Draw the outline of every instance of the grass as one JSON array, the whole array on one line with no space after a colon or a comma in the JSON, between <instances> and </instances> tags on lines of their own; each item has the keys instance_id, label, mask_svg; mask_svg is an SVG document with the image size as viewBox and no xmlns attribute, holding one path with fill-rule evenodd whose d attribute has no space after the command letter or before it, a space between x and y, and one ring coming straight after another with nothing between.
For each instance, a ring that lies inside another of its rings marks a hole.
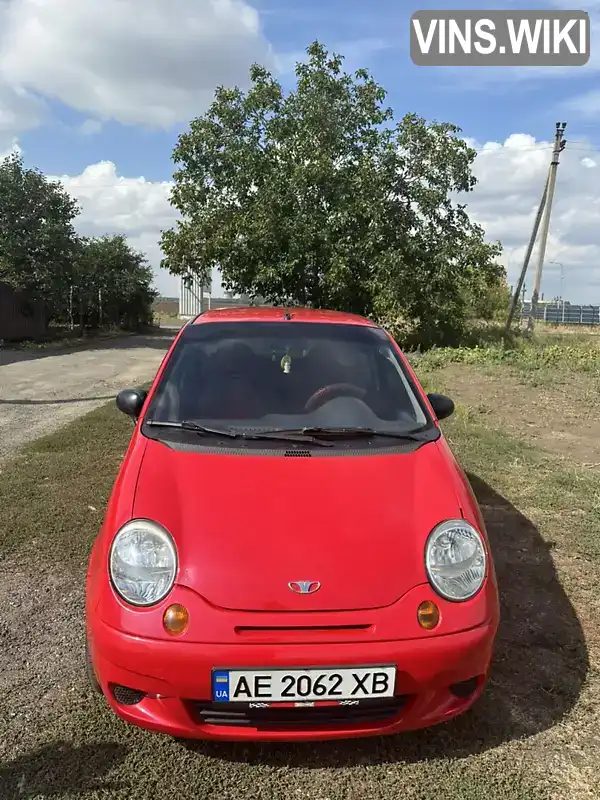
<instances>
[{"instance_id":1,"label":"grass","mask_svg":"<svg viewBox=\"0 0 600 800\"><path fill-rule=\"evenodd\" d=\"M501 330L491 327L484 338L474 331L472 345L456 347L433 348L423 353L410 353L410 360L419 367L420 374L424 376L451 365L463 364L478 368L490 375L494 375L500 369L517 377L520 382L536 387L546 387L568 382L573 376L587 376L593 379L600 379L600 339L595 331L567 331L538 325L533 338L529 340L521 335L512 334L508 336Z\"/></svg>"},{"instance_id":2,"label":"grass","mask_svg":"<svg viewBox=\"0 0 600 800\"><path fill-rule=\"evenodd\" d=\"M185 320L182 320L177 313L155 311L153 315L155 324L161 327L180 327L184 324Z\"/></svg>"},{"instance_id":3,"label":"grass","mask_svg":"<svg viewBox=\"0 0 600 800\"><path fill-rule=\"evenodd\" d=\"M490 426L487 408L467 408L459 405L454 419L445 426L447 435L459 460L471 471L485 478L497 491L510 497L511 502L542 526L547 537L556 543L557 538L565 549L600 564L600 472L582 468L576 465L559 461L553 456L542 452L525 440L509 436L499 427ZM577 525L565 530L564 522L565 516L577 516Z\"/></svg>"},{"instance_id":4,"label":"grass","mask_svg":"<svg viewBox=\"0 0 600 800\"><path fill-rule=\"evenodd\" d=\"M484 405L459 405L455 416L443 424L455 452L467 470L485 517L495 558L502 599L502 620L493 676L484 697L472 712L445 726L400 737L303 746L196 744L190 747L124 725L87 694L83 676L59 706L38 714L44 688L29 680L27 697L10 693L0 699L10 710L31 702L36 718L0 765L0 797L60 795L63 799L106 797L133 800L174 795L182 798L344 800L381 800L438 798L442 800L570 800L600 797L596 771L600 703L596 589L600 571L600 474L566 458L562 461L509 433ZM87 556L132 429L112 403L28 447L17 459L2 467L0 486L0 563L55 565L67 595L83 585ZM452 391L443 368L451 361L477 369L493 366L500 373L512 364L490 352L470 362L462 355L440 357L440 351L421 357L416 366L429 390ZM514 359L548 358L520 350ZM68 655L83 664L82 639L79 652ZM555 365L571 363L563 354ZM52 668L60 682L60 662Z\"/></svg>"},{"instance_id":5,"label":"grass","mask_svg":"<svg viewBox=\"0 0 600 800\"><path fill-rule=\"evenodd\" d=\"M0 485L0 558L20 550L34 549L47 557L60 558L63 563L81 564L88 553L90 544L98 529L108 496L132 431L132 423L117 411L114 402L94 411L57 432L36 441L25 449L21 455L3 467Z\"/></svg>"},{"instance_id":6,"label":"grass","mask_svg":"<svg viewBox=\"0 0 600 800\"><path fill-rule=\"evenodd\" d=\"M488 347L433 348L416 359L422 371L431 371L452 363L459 363L497 367L507 366L529 371L552 370L573 373L587 373L600 377L600 341L584 339L571 339L566 342L556 341L549 344L542 339L529 343L522 341L508 347L499 345Z\"/></svg>"}]
</instances>

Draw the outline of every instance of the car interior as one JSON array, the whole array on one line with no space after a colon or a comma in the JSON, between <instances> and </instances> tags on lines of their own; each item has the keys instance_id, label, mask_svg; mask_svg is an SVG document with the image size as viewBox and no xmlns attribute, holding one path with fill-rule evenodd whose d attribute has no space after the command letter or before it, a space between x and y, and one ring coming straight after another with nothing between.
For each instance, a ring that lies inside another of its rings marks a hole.
<instances>
[{"instance_id":1,"label":"car interior","mask_svg":"<svg viewBox=\"0 0 600 800\"><path fill-rule=\"evenodd\" d=\"M402 423L402 427L424 424L426 420L389 346L378 346L317 340L284 347L261 340L228 340L214 344L187 342L174 360L158 389L151 416L159 420L232 421L255 421L262 427L282 427L322 425L352 425L379 427L384 423Z\"/></svg>"}]
</instances>

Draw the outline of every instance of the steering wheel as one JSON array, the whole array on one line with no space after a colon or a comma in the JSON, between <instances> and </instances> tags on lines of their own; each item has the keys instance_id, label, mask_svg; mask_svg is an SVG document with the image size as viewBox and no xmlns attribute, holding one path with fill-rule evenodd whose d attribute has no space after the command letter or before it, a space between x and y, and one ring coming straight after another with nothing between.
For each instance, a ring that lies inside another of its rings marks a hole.
<instances>
[{"instance_id":1,"label":"steering wheel","mask_svg":"<svg viewBox=\"0 0 600 800\"><path fill-rule=\"evenodd\" d=\"M322 405L335 397L344 396L356 397L361 400L367 394L366 390L350 383L334 383L321 388L314 392L305 403L305 412L312 412Z\"/></svg>"}]
</instances>

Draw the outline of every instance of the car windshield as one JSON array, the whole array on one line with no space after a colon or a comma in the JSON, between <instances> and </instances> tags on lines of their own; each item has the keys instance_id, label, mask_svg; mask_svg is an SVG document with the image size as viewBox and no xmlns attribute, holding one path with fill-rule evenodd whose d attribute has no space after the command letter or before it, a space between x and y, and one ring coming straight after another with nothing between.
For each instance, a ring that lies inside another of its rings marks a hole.
<instances>
[{"instance_id":1,"label":"car windshield","mask_svg":"<svg viewBox=\"0 0 600 800\"><path fill-rule=\"evenodd\" d=\"M332 323L276 322L209 322L187 326L170 356L145 418L157 422L192 422L217 429L233 428L242 432L312 428L363 428L400 433L417 430L430 423L392 342L382 329L361 325Z\"/></svg>"}]
</instances>

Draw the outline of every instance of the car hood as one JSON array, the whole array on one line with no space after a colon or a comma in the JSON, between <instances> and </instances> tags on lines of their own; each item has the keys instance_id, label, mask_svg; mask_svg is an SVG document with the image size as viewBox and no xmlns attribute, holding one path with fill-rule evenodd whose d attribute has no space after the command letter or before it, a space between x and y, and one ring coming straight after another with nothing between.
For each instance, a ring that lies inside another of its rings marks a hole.
<instances>
[{"instance_id":1,"label":"car hood","mask_svg":"<svg viewBox=\"0 0 600 800\"><path fill-rule=\"evenodd\" d=\"M428 534L439 521L461 515L449 464L435 441L411 451L391 455L288 457L277 455L223 455L176 449L149 439L139 474L134 502L134 517L152 518L166 527L176 540L179 557L178 583L195 591L216 607L251 611L320 611L376 608L392 604L412 587L427 581L424 565L424 547ZM296 594L287 584L296 581L318 581L322 586L312 594Z\"/></svg>"}]
</instances>

